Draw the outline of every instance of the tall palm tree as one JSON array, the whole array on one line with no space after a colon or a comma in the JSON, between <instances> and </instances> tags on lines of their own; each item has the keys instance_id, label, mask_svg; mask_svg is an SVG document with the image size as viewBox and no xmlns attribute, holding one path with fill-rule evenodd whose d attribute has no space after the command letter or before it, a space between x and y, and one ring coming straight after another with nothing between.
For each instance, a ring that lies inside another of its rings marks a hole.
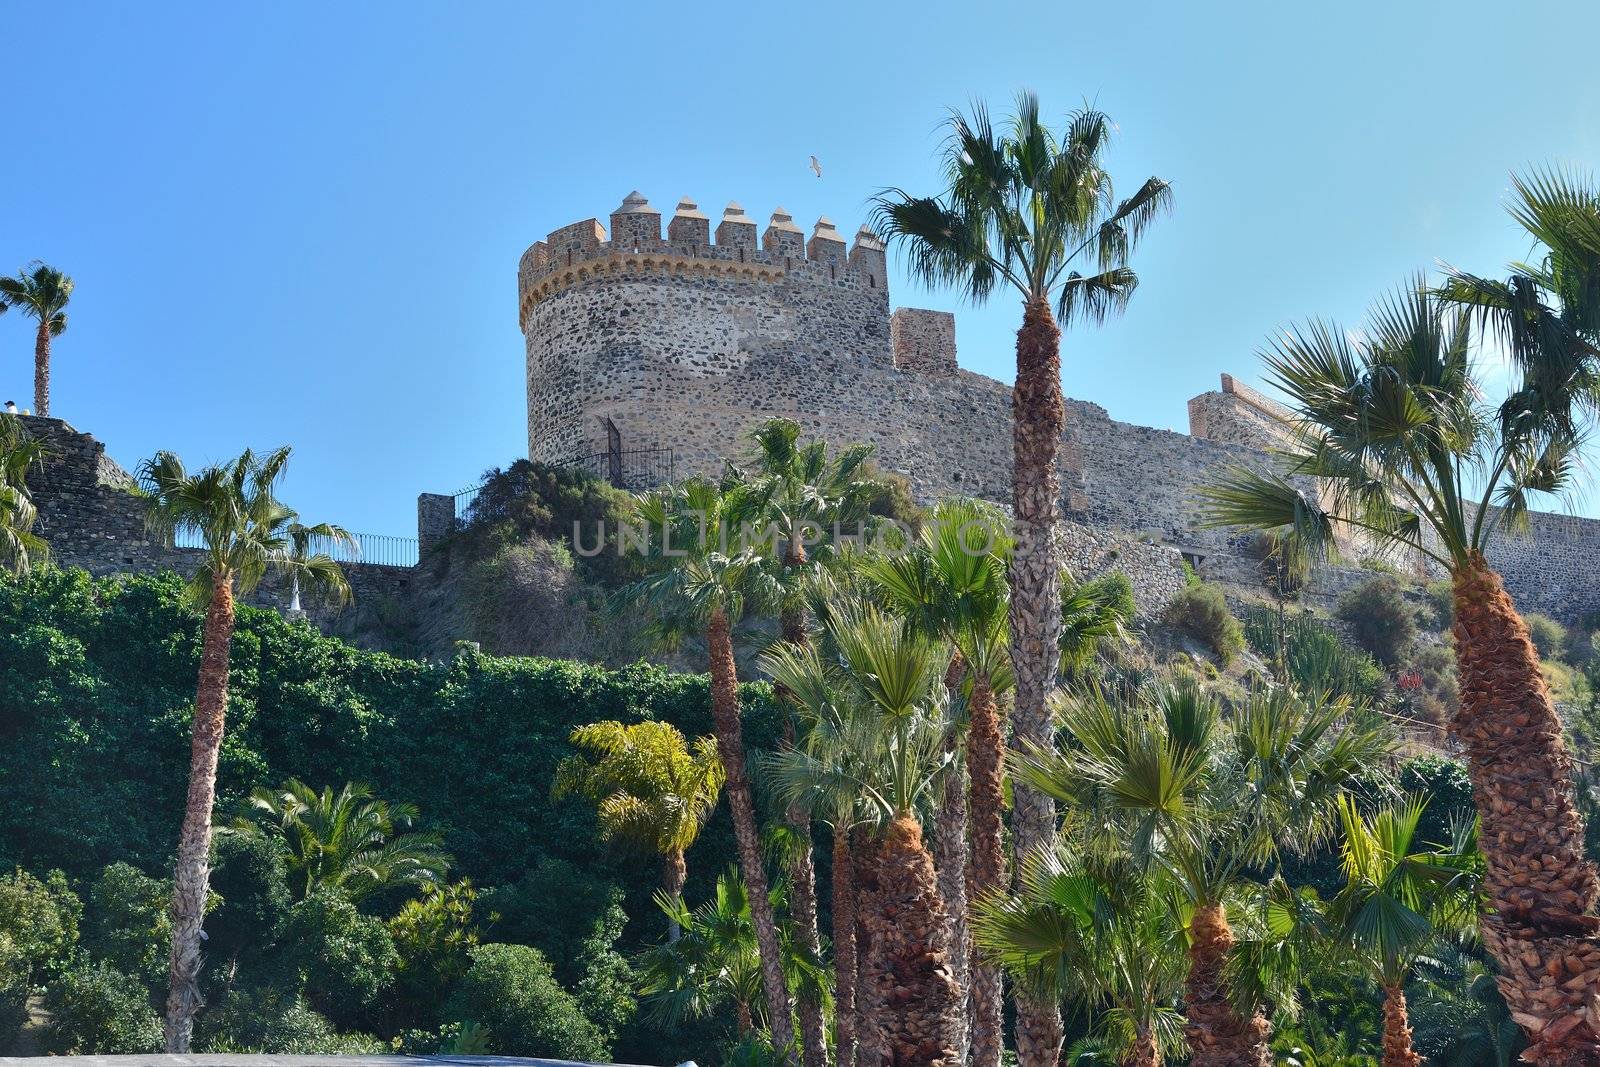
<instances>
[{"instance_id":1,"label":"tall palm tree","mask_svg":"<svg viewBox=\"0 0 1600 1067\"><path fill-rule=\"evenodd\" d=\"M801 442L801 426L793 420L778 418L763 423L751 433L747 470L731 469L728 475L751 483L759 510L753 519L769 525L782 543L781 569L786 591L778 611L783 640L794 642L809 641L803 590L806 576L837 557L833 533L846 534L866 521L871 503L882 494L882 485L863 477L872 445L854 445L832 456L824 439ZM803 943L820 961L821 945L817 919L816 879L809 823L799 808L785 812L795 846L787 851L790 891L797 931ZM804 1067L827 1067L826 1027L821 1006L813 996L796 997ZM783 744L794 745L793 716L785 714Z\"/></svg>"},{"instance_id":2,"label":"tall palm tree","mask_svg":"<svg viewBox=\"0 0 1600 1067\"><path fill-rule=\"evenodd\" d=\"M37 320L35 347L35 395L34 414L43 417L49 416L51 339L64 332L68 324L66 308L74 288L73 279L56 269L37 261L13 277L0 278L0 314L12 307Z\"/></svg>"},{"instance_id":3,"label":"tall palm tree","mask_svg":"<svg viewBox=\"0 0 1600 1067\"><path fill-rule=\"evenodd\" d=\"M1152 176L1129 198L1118 201L1102 158L1114 125L1103 113L1085 108L1072 113L1059 136L1043 120L1036 95L1022 93L1007 131L997 132L985 108L975 105L972 116L951 115L943 160L948 188L938 197L916 197L890 189L876 199L877 231L906 248L913 274L928 283L957 285L976 303L1009 286L1023 298L1023 318L1016 345L1017 369L1013 395L1013 503L1017 544L1011 572L1011 647L1016 683L1013 730L1020 741L1042 745L1049 737L1047 698L1056 681L1060 575L1055 552L1060 512L1057 462L1065 417L1059 348L1060 327L1081 319L1096 322L1125 307L1139 279L1127 265L1131 252L1152 219L1171 204L1169 185ZM1056 1010L1021 1005L1018 1045L1024 1067L1055 1064L1063 1037ZM1049 799L1024 787L1015 797L1014 829L1020 853L1050 844L1055 830Z\"/></svg>"},{"instance_id":4,"label":"tall palm tree","mask_svg":"<svg viewBox=\"0 0 1600 1067\"><path fill-rule=\"evenodd\" d=\"M1054 1000L1070 996L1093 1018L1097 1035L1116 1051L1121 1067L1159 1067L1165 1057L1182 1053L1182 1024L1174 1005L1182 990L1186 967L1182 894L1164 868L1143 869L1125 856L1100 857L1064 842L1054 851L1035 854L1024 865L1017 893L990 895L977 902L973 933L979 950L1001 962L1017 981L1035 986L1037 995Z\"/></svg>"},{"instance_id":5,"label":"tall palm tree","mask_svg":"<svg viewBox=\"0 0 1600 1067\"><path fill-rule=\"evenodd\" d=\"M1531 1034L1530 1060L1537 1063L1600 1062L1600 881L1584 853L1584 828L1573 795L1572 771L1558 718L1525 623L1485 554L1492 541L1525 520L1531 493L1559 491L1570 483L1579 436L1574 407L1589 387L1587 366L1564 358L1559 348L1534 350L1498 407L1488 407L1470 359L1469 310L1443 307L1420 283L1381 301L1358 338L1321 322L1287 332L1264 355L1270 377L1290 401L1300 442L1286 457L1288 475L1237 469L1209 490L1209 522L1271 531L1294 554L1317 561L1333 555L1335 531L1350 530L1432 562L1450 574L1460 698L1452 726L1467 755L1487 865L1482 937L1501 970L1500 983L1514 1016ZM1294 476L1318 478L1322 494L1305 491Z\"/></svg>"},{"instance_id":6,"label":"tall palm tree","mask_svg":"<svg viewBox=\"0 0 1600 1067\"><path fill-rule=\"evenodd\" d=\"M341 547L353 551L359 547L355 537L336 525L324 523L308 526L295 521L286 526L290 558L297 565L289 573L291 594L288 611L292 616L302 614L300 573L302 569L315 569L333 562L332 552ZM336 602L341 598L337 590L324 583L313 586L314 591L332 594Z\"/></svg>"},{"instance_id":7,"label":"tall palm tree","mask_svg":"<svg viewBox=\"0 0 1600 1067\"><path fill-rule=\"evenodd\" d=\"M1269 1024L1260 1009L1240 1011L1228 975L1236 937L1228 915L1228 899L1253 871L1273 864L1283 851L1310 849L1330 836L1336 824L1336 799L1348 783L1382 763L1393 742L1379 718L1343 702L1309 702L1282 688L1255 691L1227 715L1217 699L1189 680L1145 686L1113 698L1095 689L1072 697L1060 706L1067 743L1063 751L1034 745L1015 758L1014 774L1071 806L1090 847L1126 852L1143 865L1170 869L1190 905L1186 1035L1193 1067L1233 1067L1268 1063Z\"/></svg>"},{"instance_id":8,"label":"tall palm tree","mask_svg":"<svg viewBox=\"0 0 1600 1067\"><path fill-rule=\"evenodd\" d=\"M237 824L240 830L278 835L285 844L285 861L292 889L301 900L320 890L331 890L354 902L393 885L440 886L452 863L437 833L410 830L419 815L413 804L394 804L374 798L368 785L347 782L337 793L328 785L319 792L298 779L291 779L276 789L256 788L248 801L248 815Z\"/></svg>"},{"instance_id":9,"label":"tall palm tree","mask_svg":"<svg viewBox=\"0 0 1600 1067\"><path fill-rule=\"evenodd\" d=\"M1427 801L1417 797L1402 806L1393 804L1365 817L1349 795L1340 798L1339 813L1343 836L1342 865L1345 882L1329 908L1329 919L1341 945L1384 991L1383 1067L1418 1067L1422 1060L1413 1047L1404 988L1419 958L1437 944L1441 936L1470 926L1477 905L1471 854L1436 847L1417 849L1416 832Z\"/></svg>"},{"instance_id":10,"label":"tall palm tree","mask_svg":"<svg viewBox=\"0 0 1600 1067\"><path fill-rule=\"evenodd\" d=\"M971 849L971 882L974 895L998 892L1005 880L1003 841L1003 746L998 696L1010 688L1011 671L1006 646L1009 593L1006 568L1011 549L1003 517L994 507L964 498L943 501L907 550L867 558L861 570L889 604L927 634L955 649L954 665L965 673L967 721L965 763L970 779L969 814ZM999 968L986 960L970 965L965 953L965 870L950 871L955 891L944 894L947 907L959 910L960 920L952 923L953 963L957 980L965 987L970 969L970 1042L973 1067L998 1067L1002 1050L1002 988ZM965 859L966 848L947 849L951 866ZM941 807L941 825L949 806Z\"/></svg>"},{"instance_id":11,"label":"tall palm tree","mask_svg":"<svg viewBox=\"0 0 1600 1067\"><path fill-rule=\"evenodd\" d=\"M48 557L48 546L44 540L32 532L37 512L26 481L29 471L41 465L44 454L43 445L29 435L18 416L0 413L0 568L16 575L24 574L34 561Z\"/></svg>"},{"instance_id":12,"label":"tall palm tree","mask_svg":"<svg viewBox=\"0 0 1600 1067\"><path fill-rule=\"evenodd\" d=\"M777 604L782 592L772 559L749 539L748 521L758 508L750 486L736 482L723 486L697 478L634 499L635 515L647 538L647 561L654 571L621 591L620 602L642 604L653 614L655 630L666 639L694 631L704 636L711 679L711 709L734 829L740 873L749 891L774 1046L789 1060L794 1042L791 1001L783 970L780 938L768 897L768 884L744 746L732 628L747 610Z\"/></svg>"},{"instance_id":13,"label":"tall palm tree","mask_svg":"<svg viewBox=\"0 0 1600 1067\"><path fill-rule=\"evenodd\" d=\"M770 762L780 793L794 800L852 790L871 830L870 856L858 856L854 867L861 879L858 928L866 932L866 942L857 946L862 972L861 1063L953 1067L959 1062L954 1037L961 993L948 966L948 927L933 865L918 816L945 766L942 677L948 660L942 648L919 634L904 621L868 607L836 613L825 632L838 657L825 662L814 646L783 643L762 657L763 668L785 685L814 722L807 749L777 753Z\"/></svg>"},{"instance_id":14,"label":"tall palm tree","mask_svg":"<svg viewBox=\"0 0 1600 1067\"><path fill-rule=\"evenodd\" d=\"M140 483L148 498L147 527L168 543L180 532L196 535L203 543L201 562L185 589L190 601L205 608L185 812L179 839L172 912L172 954L165 1026L166 1051L180 1054L188 1049L195 1014L203 1004L196 981L201 964L201 931L208 886L212 812L218 756L224 729L236 594L250 593L270 570L294 575L343 599L349 588L338 566L325 557L296 562L292 557L286 528L299 517L276 498L276 485L288 462L290 450L282 448L260 456L248 450L230 463L190 473L176 455L163 451L141 466Z\"/></svg>"},{"instance_id":15,"label":"tall palm tree","mask_svg":"<svg viewBox=\"0 0 1600 1067\"><path fill-rule=\"evenodd\" d=\"M725 777L714 737L699 738L690 746L680 731L668 723L649 721L629 725L607 721L576 728L570 742L595 758L573 755L558 765L552 791L554 797L580 793L597 805L600 832L603 839L624 841L648 849L660 857L663 892L672 899L680 899L687 876L685 856L717 804ZM676 940L681 928L669 918L668 940Z\"/></svg>"}]
</instances>

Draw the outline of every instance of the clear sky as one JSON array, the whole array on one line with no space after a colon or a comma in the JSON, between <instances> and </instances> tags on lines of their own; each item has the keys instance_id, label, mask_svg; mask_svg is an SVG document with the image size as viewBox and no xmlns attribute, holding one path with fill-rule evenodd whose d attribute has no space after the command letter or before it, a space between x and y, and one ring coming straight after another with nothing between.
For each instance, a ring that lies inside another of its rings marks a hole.
<instances>
[{"instance_id":1,"label":"clear sky","mask_svg":"<svg viewBox=\"0 0 1600 1067\"><path fill-rule=\"evenodd\" d=\"M761 222L781 203L807 231L821 213L852 234L881 186L932 192L943 109L980 97L1003 111L1018 88L1033 87L1053 115L1090 99L1119 123L1110 166L1127 192L1152 173L1174 183L1175 213L1154 226L1134 262L1144 281L1126 318L1064 337L1065 389L1127 421L1184 429L1187 397L1216 386L1220 370L1254 379L1258 346L1276 325L1318 314L1354 323L1373 295L1443 260L1491 274L1528 247L1502 209L1508 171L1548 160L1592 167L1600 153L1600 82L1591 63L1600 3L1558 2L1139 3L872 3L616 5L612 3L26 4L6 12L0 71L10 99L0 141L0 271L41 257L77 278L70 330L55 344L53 412L101 438L124 466L165 447L198 465L252 446L295 445L286 499L306 516L365 532L411 534L417 491L453 491L526 452L523 346L516 324L515 265L526 246L566 222L607 214L636 186L665 214L686 194L714 218L731 198ZM961 364L1009 381L1018 308L1008 296L977 310L893 276L893 303L957 310ZM0 318L0 398L31 404L31 328L16 314Z\"/></svg>"}]
</instances>

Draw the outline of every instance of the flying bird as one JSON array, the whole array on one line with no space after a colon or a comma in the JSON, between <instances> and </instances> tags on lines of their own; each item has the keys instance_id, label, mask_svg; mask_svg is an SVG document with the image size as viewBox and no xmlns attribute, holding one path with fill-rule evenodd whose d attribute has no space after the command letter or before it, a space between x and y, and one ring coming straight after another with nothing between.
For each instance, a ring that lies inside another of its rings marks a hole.
<instances>
[{"instance_id":1,"label":"flying bird","mask_svg":"<svg viewBox=\"0 0 1600 1067\"><path fill-rule=\"evenodd\" d=\"M822 168L820 163L815 155L810 155L810 167L819 179L822 177Z\"/></svg>"}]
</instances>

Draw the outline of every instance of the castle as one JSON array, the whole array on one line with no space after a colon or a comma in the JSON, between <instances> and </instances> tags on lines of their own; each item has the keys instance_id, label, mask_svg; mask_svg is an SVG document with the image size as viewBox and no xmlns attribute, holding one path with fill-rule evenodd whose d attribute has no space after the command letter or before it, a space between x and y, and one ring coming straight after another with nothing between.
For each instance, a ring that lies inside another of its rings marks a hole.
<instances>
[{"instance_id":1,"label":"castle","mask_svg":"<svg viewBox=\"0 0 1600 1067\"><path fill-rule=\"evenodd\" d=\"M728 205L715 229L693 200L682 199L667 224L643 195L634 191L609 216L609 230L593 217L556 230L527 250L518 269L519 324L526 340L529 457L553 463L584 455L670 451L677 475L715 472L742 452L745 432L766 417L785 416L832 442L871 442L881 465L906 474L920 499L958 493L1010 502L1010 387L957 365L954 316L948 312L890 307L885 246L863 226L848 244L825 216L808 235L779 207L761 231L737 203ZM1224 373L1220 388L1189 400L1189 435L1117 422L1096 404L1069 399L1060 459L1068 561L1082 577L1115 566L1131 574L1142 607L1152 610L1183 583L1182 560L1209 577L1243 587L1259 585L1261 571L1247 535L1198 526L1196 489L1230 464L1271 465L1269 450L1283 441L1281 408ZM1570 619L1600 608L1600 586L1590 565L1600 551L1600 522L1540 512L1526 538L1502 538L1489 552L1522 607ZM1330 594L1370 575L1355 568L1328 570L1317 583Z\"/></svg>"}]
</instances>

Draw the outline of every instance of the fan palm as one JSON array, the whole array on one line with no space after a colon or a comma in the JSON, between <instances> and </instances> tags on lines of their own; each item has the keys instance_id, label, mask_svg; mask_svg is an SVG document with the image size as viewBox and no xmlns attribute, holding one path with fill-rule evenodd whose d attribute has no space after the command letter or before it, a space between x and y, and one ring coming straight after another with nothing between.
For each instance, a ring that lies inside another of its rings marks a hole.
<instances>
[{"instance_id":1,"label":"fan palm","mask_svg":"<svg viewBox=\"0 0 1600 1067\"><path fill-rule=\"evenodd\" d=\"M292 889L302 900L321 890L332 890L354 902L380 890L404 883L425 887L441 885L451 863L438 833L410 831L418 813L411 804L393 804L374 798L367 785L347 782L336 794L330 786L318 791L297 779L291 779L277 789L257 788L248 801L249 816L239 824L242 830L276 833L285 843L285 861Z\"/></svg>"},{"instance_id":2,"label":"fan palm","mask_svg":"<svg viewBox=\"0 0 1600 1067\"><path fill-rule=\"evenodd\" d=\"M1339 814L1343 833L1342 862L1345 883L1330 905L1328 919L1342 946L1384 991L1383 1067L1416 1067L1422 1061L1413 1048L1404 987L1417 961L1438 942L1441 935L1469 927L1477 905L1470 853L1437 848L1416 849L1415 835L1427 802L1414 798L1403 806L1387 806L1369 817L1361 814L1351 796L1340 797Z\"/></svg>"},{"instance_id":3,"label":"fan palm","mask_svg":"<svg viewBox=\"0 0 1600 1067\"><path fill-rule=\"evenodd\" d=\"M853 867L861 881L858 928L867 939L856 946L862 968L860 1049L863 1063L952 1067L959 1062L955 1040L961 993L948 966L948 925L931 856L923 841L919 816L948 761L943 752L945 651L899 619L868 606L836 612L824 632L839 657L826 663L814 646L783 643L763 656L762 665L806 713L811 725L806 748L777 753L769 763L779 792L788 800L812 804L825 797L836 808L857 811L871 834L870 855L856 855Z\"/></svg>"},{"instance_id":4,"label":"fan palm","mask_svg":"<svg viewBox=\"0 0 1600 1067\"><path fill-rule=\"evenodd\" d=\"M748 520L759 508L753 487L735 482L724 486L697 478L634 499L634 511L647 541L645 562L653 571L619 592L619 602L641 604L652 613L654 629L665 639L696 631L705 636L711 681L711 708L735 835L740 871L750 895L774 1045L789 1057L794 1042L790 996L783 972L779 936L768 898L768 885L744 747L732 627L748 609L778 604L782 590L772 559L749 541Z\"/></svg>"},{"instance_id":5,"label":"fan palm","mask_svg":"<svg viewBox=\"0 0 1600 1067\"><path fill-rule=\"evenodd\" d=\"M1068 574L1062 578L1062 627L1058 642L1061 670L1068 676L1080 675L1090 666L1101 651L1129 641L1128 626L1137 610L1129 580L1119 572L1110 572L1093 579L1078 583Z\"/></svg>"},{"instance_id":6,"label":"fan palm","mask_svg":"<svg viewBox=\"0 0 1600 1067\"><path fill-rule=\"evenodd\" d=\"M558 766L552 792L555 797L578 793L597 804L600 833L606 839L626 841L649 850L661 857L662 890L671 898L680 898L687 876L685 857L716 805L725 777L714 737L699 738L691 746L672 724L650 721L629 725L610 720L576 728L569 739L576 746L595 757L592 762L583 756L569 757ZM680 927L669 921L668 939L677 938Z\"/></svg>"},{"instance_id":7,"label":"fan palm","mask_svg":"<svg viewBox=\"0 0 1600 1067\"><path fill-rule=\"evenodd\" d=\"M37 320L35 347L35 395L34 414L43 417L49 416L51 340L65 331L69 322L65 309L73 292L74 282L69 276L41 262L35 262L14 277L0 278L0 314L12 307Z\"/></svg>"},{"instance_id":8,"label":"fan palm","mask_svg":"<svg viewBox=\"0 0 1600 1067\"><path fill-rule=\"evenodd\" d=\"M1283 850L1307 850L1330 836L1336 824L1336 799L1349 781L1381 764L1393 741L1377 717L1342 702L1309 702L1282 688L1255 691L1227 716L1217 700L1190 681L1144 686L1116 700L1097 690L1076 695L1060 705L1068 745L1061 752L1034 745L1016 756L1014 774L1069 805L1090 846L1127 852L1141 865L1166 867L1190 904L1186 1034L1194 1067L1267 1063L1269 1026L1261 1010L1239 1010L1226 971L1236 943L1226 901L1251 871L1272 864Z\"/></svg>"},{"instance_id":9,"label":"fan palm","mask_svg":"<svg viewBox=\"0 0 1600 1067\"><path fill-rule=\"evenodd\" d=\"M1088 108L1072 113L1059 136L1043 120L1036 95L1023 93L1007 130L998 132L981 104L969 116L951 115L943 158L948 188L938 197L918 197L893 189L876 198L877 231L906 249L913 274L928 283L957 285L976 303L1009 286L1023 298L1023 319L1016 343L1017 370L1013 395L1013 503L1017 544L1011 572L1011 647L1016 680L1014 732L1022 741L1043 744L1049 735L1048 695L1055 682L1059 625L1059 573L1054 549L1060 513L1057 462L1065 419L1059 347L1060 327L1081 320L1097 322L1125 307L1138 281L1127 260L1149 223L1171 203L1169 184L1152 176L1129 198L1118 201L1102 158L1114 126L1106 115ZM1055 1064L1063 1038L1054 1009L1033 1011L1025 1005L1017 1042L1024 1067ZM1048 799L1024 788L1015 796L1014 829L1021 853L1049 844L1055 824Z\"/></svg>"},{"instance_id":10,"label":"fan palm","mask_svg":"<svg viewBox=\"0 0 1600 1067\"><path fill-rule=\"evenodd\" d=\"M750 434L750 455L746 470L730 469L729 476L752 484L758 509L755 519L767 525L782 543L781 568L786 591L778 613L783 640L801 642L809 639L802 591L805 576L837 555L831 534L842 533L865 522L871 503L882 493L882 486L862 476L873 446L857 444L831 456L825 440L800 441L801 426L793 420L778 418L763 423ZM802 811L794 809L785 813L796 846L786 853L796 929L803 943L820 959L821 947L817 918L815 866L810 845L810 829ZM821 1006L813 998L799 997L797 1004L804 1067L825 1067L827 1056L826 1029ZM793 718L785 715L784 744L794 744Z\"/></svg>"},{"instance_id":11,"label":"fan palm","mask_svg":"<svg viewBox=\"0 0 1600 1067\"><path fill-rule=\"evenodd\" d=\"M212 806L228 696L229 654L235 618L235 595L252 592L269 570L295 575L343 600L350 590L338 565L325 557L295 560L287 531L299 516L276 498L276 485L290 459L287 447L261 455L248 451L226 464L190 473L176 455L163 451L141 466L140 481L148 500L146 518L150 532L169 544L180 531L199 536L203 546L200 565L186 587L187 598L205 608L185 812L179 839L172 912L172 960L165 1026L166 1051L179 1054L188 1050L194 1016L202 1003L196 979L201 965L201 930L208 885Z\"/></svg>"},{"instance_id":12,"label":"fan palm","mask_svg":"<svg viewBox=\"0 0 1600 1067\"><path fill-rule=\"evenodd\" d=\"M359 547L355 537L339 526L325 523L309 526L293 521L286 528L289 545L289 557L295 565L289 572L291 595L288 610L291 615L301 614L301 571L318 571L334 564L333 551L342 548L354 551ZM343 600L338 588L325 582L312 584L315 591L331 594L337 603Z\"/></svg>"},{"instance_id":13,"label":"fan palm","mask_svg":"<svg viewBox=\"0 0 1600 1067\"><path fill-rule=\"evenodd\" d=\"M1584 833L1559 720L1525 623L1485 555L1493 540L1525 520L1532 492L1556 492L1570 483L1578 440L1573 409L1587 387L1585 366L1553 356L1521 369L1498 408L1487 408L1470 359L1469 310L1447 308L1419 285L1381 302L1358 339L1320 322L1286 333L1265 355L1270 377L1291 401L1300 443L1285 457L1289 476L1238 469L1209 490L1209 522L1271 531L1293 556L1320 561L1333 555L1335 531L1356 530L1384 545L1416 553L1447 571L1452 581L1460 697L1452 728L1466 751L1488 868L1482 935L1501 970L1501 985L1515 1017L1530 1030L1532 1062L1600 1061L1600 918L1594 914L1600 883L1583 850ZM1289 478L1312 476L1325 488L1319 497Z\"/></svg>"},{"instance_id":14,"label":"fan palm","mask_svg":"<svg viewBox=\"0 0 1600 1067\"><path fill-rule=\"evenodd\" d=\"M1182 1053L1181 1019L1173 1007L1183 988L1186 965L1182 896L1170 874L1160 868L1143 869L1123 856L1099 857L1063 844L1053 851L1034 854L1025 863L1017 892L992 895L977 902L973 936L980 951L999 961L1017 981L1031 985L1037 995L1054 1000L1070 996L1095 1019L1096 1036L1112 1049L1122 1067L1158 1067L1164 1057Z\"/></svg>"},{"instance_id":15,"label":"fan palm","mask_svg":"<svg viewBox=\"0 0 1600 1067\"><path fill-rule=\"evenodd\" d=\"M1416 1044L1430 1064L1440 1067L1514 1067L1526 1045L1525 1033L1510 1016L1493 972L1481 960L1458 946L1450 946L1418 963L1419 980L1414 982L1410 992Z\"/></svg>"},{"instance_id":16,"label":"fan palm","mask_svg":"<svg viewBox=\"0 0 1600 1067\"><path fill-rule=\"evenodd\" d=\"M1003 842L1003 743L997 694L1009 689L1011 674L1006 645L1009 593L1006 568L1011 546L1002 514L991 506L964 498L943 501L906 550L866 558L862 572L891 606L929 635L955 648L955 668L965 672L967 721L965 763L971 781L967 816L970 824L972 892L979 895L1000 890L1005 878ZM953 966L958 982L971 990L970 1041L974 1067L995 1067L1002 1052L1002 988L999 968L984 961L972 968L969 983L965 947L966 847L945 848L948 869L940 877L955 890L945 893L945 905L959 917L952 922ZM941 828L952 805L941 806Z\"/></svg>"},{"instance_id":17,"label":"fan palm","mask_svg":"<svg viewBox=\"0 0 1600 1067\"><path fill-rule=\"evenodd\" d=\"M48 547L44 540L32 532L38 514L26 481L29 471L41 465L44 454L43 446L29 435L18 416L0 413L0 568L16 575L26 572L34 561L48 557Z\"/></svg>"}]
</instances>

